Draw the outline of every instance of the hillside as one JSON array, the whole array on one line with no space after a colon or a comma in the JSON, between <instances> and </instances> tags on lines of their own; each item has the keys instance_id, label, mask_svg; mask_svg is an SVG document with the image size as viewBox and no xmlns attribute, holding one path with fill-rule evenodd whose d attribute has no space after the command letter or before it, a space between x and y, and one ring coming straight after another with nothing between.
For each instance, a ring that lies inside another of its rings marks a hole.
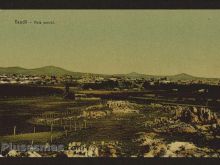
<instances>
[{"instance_id":1,"label":"hillside","mask_svg":"<svg viewBox=\"0 0 220 165\"><path fill-rule=\"evenodd\" d=\"M158 75L150 75L142 74L134 72L130 72L132 73L124 74L118 74L114 76L120 76L130 78L150 78L148 79L153 78L161 78L166 77L170 80L180 80L178 79L185 80L190 80L199 78L197 77L196 77L183 73L175 75L168 76Z\"/></svg>"},{"instance_id":2,"label":"hillside","mask_svg":"<svg viewBox=\"0 0 220 165\"><path fill-rule=\"evenodd\" d=\"M136 78L143 78L147 79L156 78L156 79L158 78L162 78L167 77L167 79L172 81L183 80L213 80L215 81L220 79L216 78L210 78L198 77L194 76L184 73L173 75L152 75L142 74L134 72L130 72L132 73L124 74L115 74L113 75L119 77Z\"/></svg>"},{"instance_id":3,"label":"hillside","mask_svg":"<svg viewBox=\"0 0 220 165\"><path fill-rule=\"evenodd\" d=\"M167 76L169 80L193 80L204 79L202 78L193 76L185 73L180 73L182 74L179 74L171 76Z\"/></svg>"},{"instance_id":4,"label":"hillside","mask_svg":"<svg viewBox=\"0 0 220 165\"><path fill-rule=\"evenodd\" d=\"M106 77L113 76L118 77L137 78L143 78L147 79L154 78L158 78L167 77L169 81L170 80L174 81L181 80L202 80L206 79L207 80L220 80L217 78L206 78L193 76L185 73L180 73L182 74L164 76L162 75L153 75L141 74L136 72L132 72L127 74L115 74L111 75L103 74L87 73L77 72L73 72L59 67L51 66L44 66L46 67L42 67L33 69L28 69L20 67L0 67L0 74L18 74L37 75L53 75L57 76L66 75L71 75L74 77L80 77L86 75L101 76Z\"/></svg>"},{"instance_id":5,"label":"hillside","mask_svg":"<svg viewBox=\"0 0 220 165\"><path fill-rule=\"evenodd\" d=\"M58 76L63 75L67 75L80 76L86 73L73 72L66 70L65 69L53 66L46 66L44 67L32 69L27 69L19 67L7 67L5 68L1 67L0 70L0 74L20 74L37 75L54 75Z\"/></svg>"},{"instance_id":6,"label":"hillside","mask_svg":"<svg viewBox=\"0 0 220 165\"><path fill-rule=\"evenodd\" d=\"M143 74L142 74L135 72L130 72L132 73L124 74L115 74L112 76L120 77L135 78L155 78L160 76L149 75Z\"/></svg>"}]
</instances>

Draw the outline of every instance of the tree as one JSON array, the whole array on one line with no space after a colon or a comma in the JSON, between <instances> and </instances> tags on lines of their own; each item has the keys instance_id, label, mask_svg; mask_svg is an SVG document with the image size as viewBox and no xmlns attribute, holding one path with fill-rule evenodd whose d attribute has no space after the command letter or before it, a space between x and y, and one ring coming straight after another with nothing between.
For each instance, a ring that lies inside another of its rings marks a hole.
<instances>
[{"instance_id":1,"label":"tree","mask_svg":"<svg viewBox=\"0 0 220 165\"><path fill-rule=\"evenodd\" d=\"M70 83L69 82L65 82L64 85L65 85L64 98L65 99L75 99L75 93L74 92L70 92L69 87L70 87Z\"/></svg>"}]
</instances>

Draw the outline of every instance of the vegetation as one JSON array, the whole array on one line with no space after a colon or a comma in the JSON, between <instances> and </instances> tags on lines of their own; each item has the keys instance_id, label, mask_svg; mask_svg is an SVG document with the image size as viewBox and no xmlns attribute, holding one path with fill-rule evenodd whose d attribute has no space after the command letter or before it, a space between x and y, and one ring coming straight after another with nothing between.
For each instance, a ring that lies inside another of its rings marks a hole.
<instances>
[{"instance_id":1,"label":"vegetation","mask_svg":"<svg viewBox=\"0 0 220 165\"><path fill-rule=\"evenodd\" d=\"M25 97L34 96L49 96L54 95L61 96L63 93L63 89L59 88L50 87L44 86L26 85L5 84L1 84L0 87L0 97L22 97L27 96Z\"/></svg>"},{"instance_id":2,"label":"vegetation","mask_svg":"<svg viewBox=\"0 0 220 165\"><path fill-rule=\"evenodd\" d=\"M51 138L51 134L52 135L52 139L55 140L59 138L63 135L63 132L52 132L54 133L48 132L39 132L35 133L26 133L15 135L1 136L0 139L1 142L26 142L31 143L29 142L33 141L37 143L43 143L50 142Z\"/></svg>"}]
</instances>

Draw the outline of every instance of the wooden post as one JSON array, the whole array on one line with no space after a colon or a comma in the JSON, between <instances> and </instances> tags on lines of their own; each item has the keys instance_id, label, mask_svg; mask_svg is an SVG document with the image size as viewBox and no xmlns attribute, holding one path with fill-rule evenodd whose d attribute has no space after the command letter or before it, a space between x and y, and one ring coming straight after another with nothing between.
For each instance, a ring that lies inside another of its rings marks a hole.
<instances>
[{"instance_id":1,"label":"wooden post","mask_svg":"<svg viewBox=\"0 0 220 165\"><path fill-rule=\"evenodd\" d=\"M61 117L61 127L63 124L63 119Z\"/></svg>"},{"instance_id":2,"label":"wooden post","mask_svg":"<svg viewBox=\"0 0 220 165\"><path fill-rule=\"evenodd\" d=\"M47 115L45 113L46 126L48 124Z\"/></svg>"},{"instance_id":3,"label":"wooden post","mask_svg":"<svg viewBox=\"0 0 220 165\"><path fill-rule=\"evenodd\" d=\"M72 127L71 124L71 119L69 124L70 128L70 132L72 128L70 127Z\"/></svg>"},{"instance_id":4,"label":"wooden post","mask_svg":"<svg viewBox=\"0 0 220 165\"><path fill-rule=\"evenodd\" d=\"M14 137L16 134L16 126L14 126Z\"/></svg>"},{"instance_id":5,"label":"wooden post","mask_svg":"<svg viewBox=\"0 0 220 165\"><path fill-rule=\"evenodd\" d=\"M51 135L50 141L52 144L53 140L53 135Z\"/></svg>"},{"instance_id":6,"label":"wooden post","mask_svg":"<svg viewBox=\"0 0 220 165\"><path fill-rule=\"evenodd\" d=\"M86 120L84 120L84 126L85 130L87 126L86 124Z\"/></svg>"},{"instance_id":7,"label":"wooden post","mask_svg":"<svg viewBox=\"0 0 220 165\"><path fill-rule=\"evenodd\" d=\"M53 130L53 124L51 124L51 133Z\"/></svg>"},{"instance_id":8,"label":"wooden post","mask_svg":"<svg viewBox=\"0 0 220 165\"><path fill-rule=\"evenodd\" d=\"M36 128L34 126L34 133L36 133Z\"/></svg>"},{"instance_id":9,"label":"wooden post","mask_svg":"<svg viewBox=\"0 0 220 165\"><path fill-rule=\"evenodd\" d=\"M67 137L67 133L68 133L66 129L65 132L66 137Z\"/></svg>"},{"instance_id":10,"label":"wooden post","mask_svg":"<svg viewBox=\"0 0 220 165\"><path fill-rule=\"evenodd\" d=\"M75 131L77 131L76 122L75 120L74 123Z\"/></svg>"}]
</instances>

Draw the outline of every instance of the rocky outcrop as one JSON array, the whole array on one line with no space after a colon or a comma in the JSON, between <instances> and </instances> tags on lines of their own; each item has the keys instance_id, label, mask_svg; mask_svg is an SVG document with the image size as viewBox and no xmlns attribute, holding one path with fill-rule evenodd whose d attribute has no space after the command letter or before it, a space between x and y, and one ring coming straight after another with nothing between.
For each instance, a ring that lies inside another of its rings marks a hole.
<instances>
[{"instance_id":1,"label":"rocky outcrop","mask_svg":"<svg viewBox=\"0 0 220 165\"><path fill-rule=\"evenodd\" d=\"M137 104L131 103L128 101L109 101L108 100L107 105L111 110L112 108L112 113L117 113L115 114L119 113L123 114L130 113L139 113L140 106Z\"/></svg>"},{"instance_id":2,"label":"rocky outcrop","mask_svg":"<svg viewBox=\"0 0 220 165\"><path fill-rule=\"evenodd\" d=\"M141 149L142 147L141 153L143 157L220 157L220 153L215 151L211 149L206 148L202 148L198 147L194 144L189 142L185 142L177 141L170 143L165 142L163 139L159 139L157 138L157 134L153 133L141 133L138 138L133 141L137 143L138 143L140 147ZM143 150L144 147L145 150Z\"/></svg>"},{"instance_id":3,"label":"rocky outcrop","mask_svg":"<svg viewBox=\"0 0 220 165\"><path fill-rule=\"evenodd\" d=\"M26 154L27 157L42 157L40 154L34 151L28 151Z\"/></svg>"},{"instance_id":4,"label":"rocky outcrop","mask_svg":"<svg viewBox=\"0 0 220 165\"><path fill-rule=\"evenodd\" d=\"M172 124L165 124L162 126L157 128L153 128L154 131L158 133L177 134L175 133L182 134L192 134L197 132L197 130L192 125L182 122L176 122Z\"/></svg>"},{"instance_id":5,"label":"rocky outcrop","mask_svg":"<svg viewBox=\"0 0 220 165\"><path fill-rule=\"evenodd\" d=\"M21 157L21 152L20 152L16 150L11 150L7 153L6 157Z\"/></svg>"},{"instance_id":6,"label":"rocky outcrop","mask_svg":"<svg viewBox=\"0 0 220 165\"><path fill-rule=\"evenodd\" d=\"M176 118L181 120L182 121L187 123L200 124L219 124L219 120L216 114L209 109L204 107L199 108L193 107L177 107L176 112Z\"/></svg>"}]
</instances>

